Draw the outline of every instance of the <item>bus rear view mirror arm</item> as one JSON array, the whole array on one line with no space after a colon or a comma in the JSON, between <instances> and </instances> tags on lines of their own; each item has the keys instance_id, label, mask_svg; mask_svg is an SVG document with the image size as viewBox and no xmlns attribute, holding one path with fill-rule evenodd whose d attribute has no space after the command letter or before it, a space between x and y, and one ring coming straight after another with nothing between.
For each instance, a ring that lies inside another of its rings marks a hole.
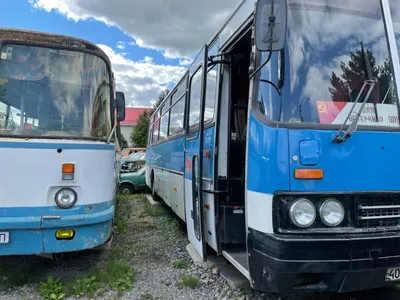
<instances>
[{"instance_id":1,"label":"bus rear view mirror arm","mask_svg":"<svg viewBox=\"0 0 400 300\"><path fill-rule=\"evenodd\" d=\"M284 47L287 24L287 7L286 0L258 0L255 13L255 42L257 50L265 52L266 51L280 51Z\"/></svg>"}]
</instances>

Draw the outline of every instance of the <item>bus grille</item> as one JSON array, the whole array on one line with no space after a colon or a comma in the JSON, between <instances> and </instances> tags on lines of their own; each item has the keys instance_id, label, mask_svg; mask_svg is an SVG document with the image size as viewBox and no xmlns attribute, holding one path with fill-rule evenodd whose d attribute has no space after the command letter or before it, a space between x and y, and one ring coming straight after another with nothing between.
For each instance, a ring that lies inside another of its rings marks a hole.
<instances>
[{"instance_id":1,"label":"bus grille","mask_svg":"<svg viewBox=\"0 0 400 300\"><path fill-rule=\"evenodd\" d=\"M400 194L383 194L367 195L360 195L358 200L357 219L357 228L378 228L395 227L400 226Z\"/></svg>"}]
</instances>

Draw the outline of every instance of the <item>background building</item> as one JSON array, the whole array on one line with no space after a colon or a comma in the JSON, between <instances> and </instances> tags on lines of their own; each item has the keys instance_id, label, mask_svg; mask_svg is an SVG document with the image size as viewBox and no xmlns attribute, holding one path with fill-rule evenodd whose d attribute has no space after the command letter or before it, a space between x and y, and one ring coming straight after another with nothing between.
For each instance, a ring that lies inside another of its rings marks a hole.
<instances>
[{"instance_id":1,"label":"background building","mask_svg":"<svg viewBox=\"0 0 400 300\"><path fill-rule=\"evenodd\" d=\"M140 114L146 110L150 112L151 108L144 108L126 107L125 120L121 122L120 121L121 129L121 133L125 138L127 141L129 146L133 146L135 145L131 145L130 138L130 136L133 130L137 123L137 119L139 118Z\"/></svg>"}]
</instances>

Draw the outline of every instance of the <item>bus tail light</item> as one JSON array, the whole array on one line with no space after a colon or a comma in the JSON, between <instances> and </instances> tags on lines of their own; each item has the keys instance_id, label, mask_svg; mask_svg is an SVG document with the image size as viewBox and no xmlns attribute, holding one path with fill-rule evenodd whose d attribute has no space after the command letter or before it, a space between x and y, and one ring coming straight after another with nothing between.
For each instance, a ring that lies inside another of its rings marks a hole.
<instances>
[{"instance_id":1,"label":"bus tail light","mask_svg":"<svg viewBox=\"0 0 400 300\"><path fill-rule=\"evenodd\" d=\"M66 163L62 165L62 180L74 180L75 165L71 163Z\"/></svg>"},{"instance_id":2,"label":"bus tail light","mask_svg":"<svg viewBox=\"0 0 400 300\"><path fill-rule=\"evenodd\" d=\"M324 173L322 169L295 169L295 179L305 179L310 180L323 179L324 175Z\"/></svg>"}]
</instances>

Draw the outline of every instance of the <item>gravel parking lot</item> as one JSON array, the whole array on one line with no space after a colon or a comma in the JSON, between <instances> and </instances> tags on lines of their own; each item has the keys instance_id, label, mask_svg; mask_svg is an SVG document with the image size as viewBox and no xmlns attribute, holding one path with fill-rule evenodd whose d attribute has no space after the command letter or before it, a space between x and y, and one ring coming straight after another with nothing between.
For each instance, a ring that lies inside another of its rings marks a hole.
<instances>
[{"instance_id":1,"label":"gravel parking lot","mask_svg":"<svg viewBox=\"0 0 400 300\"><path fill-rule=\"evenodd\" d=\"M116 222L116 232L112 249L99 251L84 251L66 255L62 261L55 261L35 256L17 257L0 257L0 300L7 299L137 299L145 300L166 299L223 299L244 300L249 299L284 300L381 300L400 299L400 289L395 288L348 294L306 294L272 295L255 292L249 289L233 290L220 275L217 269L206 270L193 266L185 249L188 242L185 230L185 225L163 206L150 206L142 195L135 196L125 196L119 199Z\"/></svg>"}]
</instances>

